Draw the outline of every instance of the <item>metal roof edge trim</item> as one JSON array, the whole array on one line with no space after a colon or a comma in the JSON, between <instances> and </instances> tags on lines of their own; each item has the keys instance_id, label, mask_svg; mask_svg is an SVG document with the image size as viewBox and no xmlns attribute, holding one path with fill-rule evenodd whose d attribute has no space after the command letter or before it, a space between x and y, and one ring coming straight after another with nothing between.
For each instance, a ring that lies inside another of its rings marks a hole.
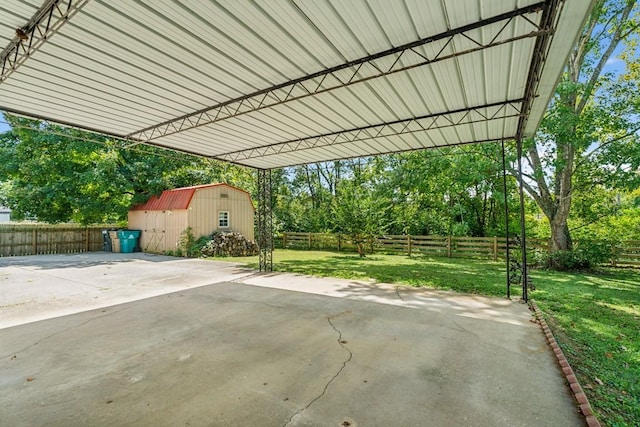
<instances>
[{"instance_id":1,"label":"metal roof edge trim","mask_svg":"<svg viewBox=\"0 0 640 427\"><path fill-rule=\"evenodd\" d=\"M124 136L110 133L94 128L82 126L66 121L53 119L45 116L29 113L23 111L17 110L0 105L0 112L21 117L28 119L44 121L49 123L83 131L90 132L90 133L120 140L130 143L134 141Z\"/></svg>"},{"instance_id":2,"label":"metal roof edge trim","mask_svg":"<svg viewBox=\"0 0 640 427\"><path fill-rule=\"evenodd\" d=\"M16 28L16 35L0 53L0 62L2 65L0 71L0 84L6 80L14 72L46 42L86 4L90 0L47 0L43 4L31 18L22 27ZM62 10L59 5L66 2L66 9ZM44 30L40 27L44 24Z\"/></svg>"}]
</instances>

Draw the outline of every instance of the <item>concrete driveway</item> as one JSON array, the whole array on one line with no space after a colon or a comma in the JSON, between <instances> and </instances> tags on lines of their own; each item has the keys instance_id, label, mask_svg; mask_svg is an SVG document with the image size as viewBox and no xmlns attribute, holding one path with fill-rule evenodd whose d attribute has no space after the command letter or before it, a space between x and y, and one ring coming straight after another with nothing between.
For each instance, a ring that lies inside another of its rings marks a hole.
<instances>
[{"instance_id":1,"label":"concrete driveway","mask_svg":"<svg viewBox=\"0 0 640 427\"><path fill-rule=\"evenodd\" d=\"M105 426L109 425L156 426L584 426L543 335L524 305L505 300L336 279L321 279L289 274L258 274L234 264L137 254L92 254L7 258L0 261L0 426Z\"/></svg>"}]
</instances>

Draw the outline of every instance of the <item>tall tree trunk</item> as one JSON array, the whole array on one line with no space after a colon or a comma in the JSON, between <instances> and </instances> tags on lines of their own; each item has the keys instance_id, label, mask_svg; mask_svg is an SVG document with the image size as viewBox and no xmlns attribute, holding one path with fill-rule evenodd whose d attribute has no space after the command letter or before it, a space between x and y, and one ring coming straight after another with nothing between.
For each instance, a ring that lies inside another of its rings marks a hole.
<instances>
[{"instance_id":1,"label":"tall tree trunk","mask_svg":"<svg viewBox=\"0 0 640 427\"><path fill-rule=\"evenodd\" d=\"M557 217L550 221L551 227L551 248L553 252L560 251L566 251L572 249L572 242L567 222L567 218L559 218Z\"/></svg>"},{"instance_id":2,"label":"tall tree trunk","mask_svg":"<svg viewBox=\"0 0 640 427\"><path fill-rule=\"evenodd\" d=\"M573 249L568 222L572 199L573 176L579 165L575 159L584 152L590 141L579 141L579 130L576 125L597 88L602 71L622 39L627 37L638 24L627 25L636 0L628 0L618 2L599 0L586 24L570 57L562 83L562 90L556 92L555 109L549 116L552 121L554 114L563 119L557 120L542 139L539 146L534 142L529 148L525 157L532 174L527 174L523 182L523 186L536 202L549 220L552 238L552 251L565 251ZM555 144L554 150L544 146L551 141ZM513 169L509 171L518 179L519 173ZM602 23L599 18L608 18ZM590 52L594 57L587 58Z\"/></svg>"}]
</instances>

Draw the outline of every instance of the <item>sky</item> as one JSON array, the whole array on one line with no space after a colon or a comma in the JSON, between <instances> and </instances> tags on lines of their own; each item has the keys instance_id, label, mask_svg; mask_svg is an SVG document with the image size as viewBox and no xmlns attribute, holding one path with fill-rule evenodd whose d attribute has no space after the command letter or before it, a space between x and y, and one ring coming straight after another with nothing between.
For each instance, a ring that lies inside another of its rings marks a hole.
<instances>
[{"instance_id":1,"label":"sky","mask_svg":"<svg viewBox=\"0 0 640 427\"><path fill-rule=\"evenodd\" d=\"M2 133L7 131L11 128L10 127L4 120L5 119L0 119L0 133Z\"/></svg>"}]
</instances>

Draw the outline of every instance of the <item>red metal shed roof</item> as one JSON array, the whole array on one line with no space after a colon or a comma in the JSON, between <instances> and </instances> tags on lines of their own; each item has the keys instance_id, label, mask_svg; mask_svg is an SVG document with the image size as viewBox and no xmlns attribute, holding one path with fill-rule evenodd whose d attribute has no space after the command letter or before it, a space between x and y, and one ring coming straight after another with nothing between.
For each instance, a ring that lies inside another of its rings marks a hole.
<instances>
[{"instance_id":1,"label":"red metal shed roof","mask_svg":"<svg viewBox=\"0 0 640 427\"><path fill-rule=\"evenodd\" d=\"M253 203L250 194L244 190L224 183L216 183L214 184L208 184L172 189L163 191L160 196L152 196L146 203L133 206L130 210L174 210L187 209L191 202L193 196L196 190L200 189L220 186L224 186L245 193L251 202L253 208Z\"/></svg>"}]
</instances>

